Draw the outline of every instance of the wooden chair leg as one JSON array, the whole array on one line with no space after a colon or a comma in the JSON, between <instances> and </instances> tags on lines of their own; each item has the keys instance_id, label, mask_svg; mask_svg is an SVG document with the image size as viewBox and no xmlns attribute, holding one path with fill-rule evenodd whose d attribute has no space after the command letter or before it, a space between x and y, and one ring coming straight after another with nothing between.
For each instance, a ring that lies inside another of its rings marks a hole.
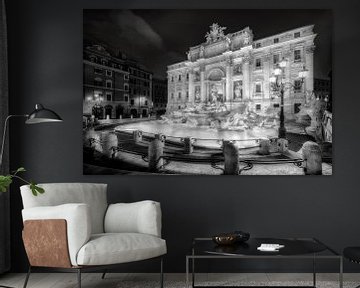
<instances>
[{"instance_id":1,"label":"wooden chair leg","mask_svg":"<svg viewBox=\"0 0 360 288\"><path fill-rule=\"evenodd\" d=\"M81 288L81 269L77 269L77 276L78 288Z\"/></svg>"},{"instance_id":2,"label":"wooden chair leg","mask_svg":"<svg viewBox=\"0 0 360 288\"><path fill-rule=\"evenodd\" d=\"M25 279L25 281L23 287L24 288L26 288L28 283L29 278L31 273L31 267L30 265Z\"/></svg>"}]
</instances>

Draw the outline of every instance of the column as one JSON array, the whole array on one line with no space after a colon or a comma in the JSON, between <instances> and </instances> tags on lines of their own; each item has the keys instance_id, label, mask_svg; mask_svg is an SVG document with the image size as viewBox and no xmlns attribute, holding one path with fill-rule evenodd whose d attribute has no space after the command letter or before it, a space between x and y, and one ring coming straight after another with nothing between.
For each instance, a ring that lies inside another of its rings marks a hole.
<instances>
[{"instance_id":1,"label":"column","mask_svg":"<svg viewBox=\"0 0 360 288\"><path fill-rule=\"evenodd\" d=\"M292 96L292 98L289 96L293 95L293 89L285 89L284 94L284 112L286 116L284 117L290 117L290 115L293 115L293 108L294 110L293 103L294 99ZM285 83L294 83L294 79L292 79L291 74L291 65L293 57L293 50L289 50L285 55L287 62L284 73L285 73Z\"/></svg>"},{"instance_id":2,"label":"column","mask_svg":"<svg viewBox=\"0 0 360 288\"><path fill-rule=\"evenodd\" d=\"M205 80L205 67L202 65L201 64L200 71L200 77L201 89L200 94L201 92L201 101L203 104L206 100L206 93L205 89L206 91Z\"/></svg>"},{"instance_id":3,"label":"column","mask_svg":"<svg viewBox=\"0 0 360 288\"><path fill-rule=\"evenodd\" d=\"M192 104L193 104L195 99L194 82L194 73L193 69L190 69L189 72L188 87L189 85L188 89L189 93L189 97L188 101Z\"/></svg>"},{"instance_id":4,"label":"column","mask_svg":"<svg viewBox=\"0 0 360 288\"><path fill-rule=\"evenodd\" d=\"M227 102L232 101L233 97L232 80L232 60L230 57L226 62L226 88L225 101Z\"/></svg>"},{"instance_id":5,"label":"column","mask_svg":"<svg viewBox=\"0 0 360 288\"><path fill-rule=\"evenodd\" d=\"M243 99L250 99L251 95L251 93L250 88L251 90L250 83L250 56L245 56L243 62Z\"/></svg>"},{"instance_id":6,"label":"column","mask_svg":"<svg viewBox=\"0 0 360 288\"><path fill-rule=\"evenodd\" d=\"M265 55L264 60L264 83L264 97L265 99L269 99L270 97L270 80L269 82L270 75L270 71L271 55L269 54L267 55Z\"/></svg>"},{"instance_id":7,"label":"column","mask_svg":"<svg viewBox=\"0 0 360 288\"><path fill-rule=\"evenodd\" d=\"M314 79L313 72L313 64L315 45L311 45L311 46L306 47L305 52L306 53L305 60L305 68L308 69L307 78L306 76L305 83L305 91L313 91L314 87L313 86Z\"/></svg>"},{"instance_id":8,"label":"column","mask_svg":"<svg viewBox=\"0 0 360 288\"><path fill-rule=\"evenodd\" d=\"M209 82L205 82L205 96L204 101L207 102L210 100L210 94L209 96L210 92L210 84Z\"/></svg>"},{"instance_id":9,"label":"column","mask_svg":"<svg viewBox=\"0 0 360 288\"><path fill-rule=\"evenodd\" d=\"M289 50L284 53L284 56L287 61L287 62L284 73L285 73L285 83L293 83L293 79L291 79L291 65L293 53L294 53L293 50ZM287 98L286 102L288 103L291 91L291 89L286 89L284 95L285 98Z\"/></svg>"},{"instance_id":10,"label":"column","mask_svg":"<svg viewBox=\"0 0 360 288\"><path fill-rule=\"evenodd\" d=\"M223 100L225 103L226 99L226 81L222 80L223 94Z\"/></svg>"}]
</instances>

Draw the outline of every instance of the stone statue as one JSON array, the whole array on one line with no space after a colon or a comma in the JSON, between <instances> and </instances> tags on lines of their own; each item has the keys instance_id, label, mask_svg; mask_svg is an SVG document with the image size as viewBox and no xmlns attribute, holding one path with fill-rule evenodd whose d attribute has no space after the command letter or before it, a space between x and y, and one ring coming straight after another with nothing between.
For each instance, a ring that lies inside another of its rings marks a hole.
<instances>
[{"instance_id":1,"label":"stone statue","mask_svg":"<svg viewBox=\"0 0 360 288\"><path fill-rule=\"evenodd\" d=\"M200 48L199 56L200 58L204 58L205 50L204 46L201 45Z\"/></svg>"},{"instance_id":2,"label":"stone statue","mask_svg":"<svg viewBox=\"0 0 360 288\"><path fill-rule=\"evenodd\" d=\"M237 99L242 99L242 91L240 82L236 82L235 84L234 91L234 98Z\"/></svg>"},{"instance_id":3,"label":"stone statue","mask_svg":"<svg viewBox=\"0 0 360 288\"><path fill-rule=\"evenodd\" d=\"M200 102L201 98L200 100L200 87L196 87L195 90L195 100L196 102Z\"/></svg>"},{"instance_id":4,"label":"stone statue","mask_svg":"<svg viewBox=\"0 0 360 288\"><path fill-rule=\"evenodd\" d=\"M205 36L207 45L208 44L213 43L225 38L224 31L226 28L227 27L222 27L217 24L218 23L213 23L210 27L210 32L207 32Z\"/></svg>"},{"instance_id":5,"label":"stone statue","mask_svg":"<svg viewBox=\"0 0 360 288\"><path fill-rule=\"evenodd\" d=\"M246 30L244 33L244 42L243 40L244 46L250 45L250 40L251 38L248 32Z\"/></svg>"},{"instance_id":6,"label":"stone statue","mask_svg":"<svg viewBox=\"0 0 360 288\"><path fill-rule=\"evenodd\" d=\"M225 37L226 43L226 49L229 50L231 49L231 42L232 42L229 36L227 36Z\"/></svg>"},{"instance_id":7,"label":"stone statue","mask_svg":"<svg viewBox=\"0 0 360 288\"><path fill-rule=\"evenodd\" d=\"M189 50L187 53L186 51L187 58L190 62L191 61L191 57L190 52Z\"/></svg>"},{"instance_id":8,"label":"stone statue","mask_svg":"<svg viewBox=\"0 0 360 288\"><path fill-rule=\"evenodd\" d=\"M218 99L217 100L218 94L218 90L215 84L214 83L211 87L210 98L210 102L215 103L216 103Z\"/></svg>"}]
</instances>

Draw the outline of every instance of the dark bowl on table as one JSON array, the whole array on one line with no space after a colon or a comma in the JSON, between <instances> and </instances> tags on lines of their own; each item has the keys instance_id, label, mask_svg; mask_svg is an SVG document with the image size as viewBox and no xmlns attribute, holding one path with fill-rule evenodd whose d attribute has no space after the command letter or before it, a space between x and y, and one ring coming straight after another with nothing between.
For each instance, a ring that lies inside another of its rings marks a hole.
<instances>
[{"instance_id":1,"label":"dark bowl on table","mask_svg":"<svg viewBox=\"0 0 360 288\"><path fill-rule=\"evenodd\" d=\"M230 245L235 244L237 240L237 236L234 234L222 234L214 236L213 235L212 239L216 244L221 245Z\"/></svg>"},{"instance_id":2,"label":"dark bowl on table","mask_svg":"<svg viewBox=\"0 0 360 288\"><path fill-rule=\"evenodd\" d=\"M217 235L213 236L212 239L216 244L221 245L232 245L236 243L241 243L246 241L249 240L250 236L250 234L246 232L240 231L233 231L235 232L228 233L224 233Z\"/></svg>"}]
</instances>

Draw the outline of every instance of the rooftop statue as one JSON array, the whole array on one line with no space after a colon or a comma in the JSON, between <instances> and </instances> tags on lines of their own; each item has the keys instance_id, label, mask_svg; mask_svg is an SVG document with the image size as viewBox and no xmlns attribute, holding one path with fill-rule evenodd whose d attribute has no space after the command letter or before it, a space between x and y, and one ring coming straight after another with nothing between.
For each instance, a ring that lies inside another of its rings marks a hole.
<instances>
[{"instance_id":1,"label":"rooftop statue","mask_svg":"<svg viewBox=\"0 0 360 288\"><path fill-rule=\"evenodd\" d=\"M222 27L217 24L218 23L214 23L210 26L210 32L207 32L205 36L207 45L208 44L213 43L219 40L225 39L224 31L226 28L227 27Z\"/></svg>"},{"instance_id":2,"label":"rooftop statue","mask_svg":"<svg viewBox=\"0 0 360 288\"><path fill-rule=\"evenodd\" d=\"M250 32L245 31L244 34L244 45L246 46L252 43L250 43L251 41L251 37L249 33Z\"/></svg>"}]
</instances>

